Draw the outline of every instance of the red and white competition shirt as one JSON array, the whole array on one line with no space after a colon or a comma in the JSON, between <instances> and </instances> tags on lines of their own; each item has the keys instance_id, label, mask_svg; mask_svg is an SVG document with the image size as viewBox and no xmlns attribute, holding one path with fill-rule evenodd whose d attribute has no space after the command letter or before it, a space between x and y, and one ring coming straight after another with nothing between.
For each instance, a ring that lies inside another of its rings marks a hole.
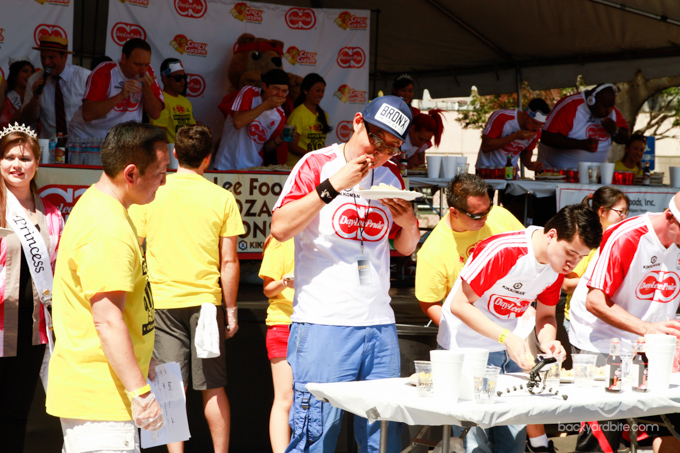
<instances>
[{"instance_id":1,"label":"red and white competition shirt","mask_svg":"<svg viewBox=\"0 0 680 453\"><path fill-rule=\"evenodd\" d=\"M394 237L400 228L393 221L389 209L377 201L369 201L356 194L355 189L360 187L368 189L373 185L384 183L403 189L404 185L396 165L390 161L372 171L354 188L342 191L333 201L326 205L304 230L295 236L295 293L291 321L340 326L364 326L390 324L396 322L390 303L389 239ZM274 210L313 192L318 184L338 172L346 163L342 149L335 144L328 147L306 154L295 166L286 182ZM359 275L359 264L365 266L362 280ZM364 247L363 257L361 251L361 240L362 236Z\"/></svg>"},{"instance_id":2,"label":"red and white competition shirt","mask_svg":"<svg viewBox=\"0 0 680 453\"><path fill-rule=\"evenodd\" d=\"M476 294L480 296L474 304L487 318L504 328L514 331L518 324L518 320L534 300L549 306L557 305L564 275L555 272L549 264L542 264L537 261L532 245L531 237L534 232L540 233L541 227L532 226L524 230L499 234L486 239L478 245L457 279L451 292L444 302L437 340L438 344L446 349L466 348L471 347L487 349L492 352L506 350L505 346L476 332L451 313L451 300L462 284L461 280L467 282Z\"/></svg>"},{"instance_id":3,"label":"red and white competition shirt","mask_svg":"<svg viewBox=\"0 0 680 453\"><path fill-rule=\"evenodd\" d=\"M533 150L540 138L541 131L539 130L533 139L527 140L514 140L503 147L489 152L483 152L480 147L477 160L476 167L505 167L507 160L507 156L511 155L513 166L518 166L519 155L523 149ZM491 138L501 138L506 137L521 129L517 119L518 109L502 109L494 112L490 117L482 133Z\"/></svg>"},{"instance_id":4,"label":"red and white competition shirt","mask_svg":"<svg viewBox=\"0 0 680 453\"><path fill-rule=\"evenodd\" d=\"M235 128L233 122L233 113L251 110L263 103L259 87L246 86L241 89L229 108L223 129L219 148L216 154L214 165L215 170L237 170L262 166L263 162L263 146L270 138L280 134L285 124L285 112L279 107L265 111L252 122L246 126L239 129Z\"/></svg>"},{"instance_id":5,"label":"red and white competition shirt","mask_svg":"<svg viewBox=\"0 0 680 453\"><path fill-rule=\"evenodd\" d=\"M591 113L586 103L585 93L578 93L562 99L556 104L543 127L544 131L554 132L578 140L584 140L588 138L595 138L599 140L598 150L594 153L573 149L555 149L541 142L538 148L538 161L543 163L544 167L557 169L578 168L578 162L606 162L612 145L612 138L602 125L600 118L595 118ZM614 107L608 118L614 120L619 128L628 128L627 123L618 109Z\"/></svg>"},{"instance_id":6,"label":"red and white competition shirt","mask_svg":"<svg viewBox=\"0 0 680 453\"><path fill-rule=\"evenodd\" d=\"M129 121L141 122L143 115L143 93L139 93L139 102L134 102L129 97L122 100L103 117L87 122L82 118L82 105L73 117L69 126L69 138L104 138L110 129L117 124ZM102 101L110 98L118 94L129 79L123 73L118 62L104 62L96 67L88 78L83 100ZM154 80L152 87L154 96L164 104L164 100L161 89L155 77L153 69L150 65L146 71Z\"/></svg>"},{"instance_id":7,"label":"red and white competition shirt","mask_svg":"<svg viewBox=\"0 0 680 453\"><path fill-rule=\"evenodd\" d=\"M621 338L621 352L630 353L639 335L616 328L596 317L586 309L585 303L589 287L600 289L616 304L634 316L644 321L653 322L670 320L676 312L680 298L680 249L674 244L667 248L662 245L653 229L650 219L660 213L649 213L626 220L607 229L598 255L591 261L592 273L590 280L582 278L573 295L570 307L570 326L569 338L571 343L581 349L603 353L608 353L611 338Z\"/></svg>"}]
</instances>

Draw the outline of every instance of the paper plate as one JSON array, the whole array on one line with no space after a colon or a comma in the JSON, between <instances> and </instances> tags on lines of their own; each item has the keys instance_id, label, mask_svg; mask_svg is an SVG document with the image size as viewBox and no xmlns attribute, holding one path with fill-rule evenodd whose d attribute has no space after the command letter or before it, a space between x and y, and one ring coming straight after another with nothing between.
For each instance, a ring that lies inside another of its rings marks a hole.
<instances>
[{"instance_id":1,"label":"paper plate","mask_svg":"<svg viewBox=\"0 0 680 453\"><path fill-rule=\"evenodd\" d=\"M535 175L535 180L561 180L565 179L565 175Z\"/></svg>"},{"instance_id":2,"label":"paper plate","mask_svg":"<svg viewBox=\"0 0 680 453\"><path fill-rule=\"evenodd\" d=\"M422 193L412 191L398 190L356 190L357 194L368 200L372 200L387 199L396 198L403 199L409 201L414 200L423 196Z\"/></svg>"},{"instance_id":3,"label":"paper plate","mask_svg":"<svg viewBox=\"0 0 680 453\"><path fill-rule=\"evenodd\" d=\"M0 228L0 238L3 238L8 236L9 235L14 233L14 231L12 229L8 228Z\"/></svg>"}]
</instances>

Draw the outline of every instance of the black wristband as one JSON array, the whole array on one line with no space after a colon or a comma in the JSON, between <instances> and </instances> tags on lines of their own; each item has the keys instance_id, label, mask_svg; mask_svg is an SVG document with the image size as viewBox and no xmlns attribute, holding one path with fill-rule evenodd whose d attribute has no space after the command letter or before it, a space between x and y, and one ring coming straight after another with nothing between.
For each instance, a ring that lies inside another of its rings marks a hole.
<instances>
[{"instance_id":1,"label":"black wristband","mask_svg":"<svg viewBox=\"0 0 680 453\"><path fill-rule=\"evenodd\" d=\"M317 193L323 202L327 204L334 200L339 194L333 187L328 178L322 182L316 187Z\"/></svg>"}]
</instances>

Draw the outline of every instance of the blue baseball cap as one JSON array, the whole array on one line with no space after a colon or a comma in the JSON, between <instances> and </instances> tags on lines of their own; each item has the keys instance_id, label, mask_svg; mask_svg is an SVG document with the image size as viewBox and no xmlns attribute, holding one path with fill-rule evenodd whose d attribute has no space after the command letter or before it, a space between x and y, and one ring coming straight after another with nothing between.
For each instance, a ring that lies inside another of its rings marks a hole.
<instances>
[{"instance_id":1,"label":"blue baseball cap","mask_svg":"<svg viewBox=\"0 0 680 453\"><path fill-rule=\"evenodd\" d=\"M375 99L368 104L362 112L363 119L368 123L380 128L400 139L400 140L405 141L412 119L411 109L401 98L393 95L387 95Z\"/></svg>"}]
</instances>

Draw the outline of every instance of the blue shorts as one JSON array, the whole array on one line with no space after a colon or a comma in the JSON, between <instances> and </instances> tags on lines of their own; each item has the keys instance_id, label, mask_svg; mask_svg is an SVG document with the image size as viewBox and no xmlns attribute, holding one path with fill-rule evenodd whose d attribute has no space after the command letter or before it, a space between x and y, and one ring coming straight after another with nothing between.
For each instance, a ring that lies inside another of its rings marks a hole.
<instances>
[{"instance_id":1,"label":"blue shorts","mask_svg":"<svg viewBox=\"0 0 680 453\"><path fill-rule=\"evenodd\" d=\"M308 382L323 383L400 377L400 359L397 333L395 324L371 326L332 326L304 323L292 323L290 331L287 359L292 368L294 380L294 397L289 419L292 430L291 442L285 452L326 452L335 451L343 411L317 399L305 388ZM380 423L369 424L367 419L355 416L354 422L355 436L360 452L379 451ZM388 451L402 451L400 438L401 424L391 422L388 432Z\"/></svg>"}]
</instances>

